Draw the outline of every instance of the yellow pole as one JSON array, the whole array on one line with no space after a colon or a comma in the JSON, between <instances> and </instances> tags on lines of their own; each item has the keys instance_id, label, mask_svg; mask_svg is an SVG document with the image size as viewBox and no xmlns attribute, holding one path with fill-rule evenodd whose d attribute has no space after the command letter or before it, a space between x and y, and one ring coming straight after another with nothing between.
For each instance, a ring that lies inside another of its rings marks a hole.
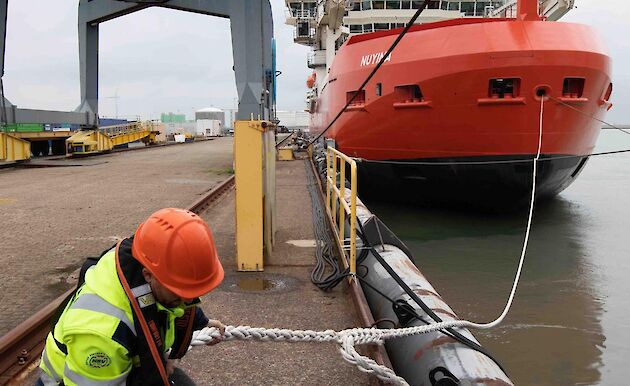
<instances>
[{"instance_id":1,"label":"yellow pole","mask_svg":"<svg viewBox=\"0 0 630 386\"><path fill-rule=\"evenodd\" d=\"M263 136L264 129L261 121L236 121L234 133L234 153L236 196L236 247L237 271L260 271L264 270L263 261Z\"/></svg>"},{"instance_id":2,"label":"yellow pole","mask_svg":"<svg viewBox=\"0 0 630 386\"><path fill-rule=\"evenodd\" d=\"M356 162L352 160L351 167L351 187L350 218L350 273L356 274L356 207L357 185L357 179Z\"/></svg>"}]
</instances>

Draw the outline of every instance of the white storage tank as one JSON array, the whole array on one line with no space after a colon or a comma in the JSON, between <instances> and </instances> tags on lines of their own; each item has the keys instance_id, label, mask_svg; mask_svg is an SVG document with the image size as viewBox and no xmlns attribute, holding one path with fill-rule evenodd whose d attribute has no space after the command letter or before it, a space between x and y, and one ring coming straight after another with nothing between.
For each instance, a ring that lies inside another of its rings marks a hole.
<instances>
[{"instance_id":1,"label":"white storage tank","mask_svg":"<svg viewBox=\"0 0 630 386\"><path fill-rule=\"evenodd\" d=\"M195 120L216 120L220 122L222 128L225 126L225 112L219 108L211 107L202 109L195 111Z\"/></svg>"}]
</instances>

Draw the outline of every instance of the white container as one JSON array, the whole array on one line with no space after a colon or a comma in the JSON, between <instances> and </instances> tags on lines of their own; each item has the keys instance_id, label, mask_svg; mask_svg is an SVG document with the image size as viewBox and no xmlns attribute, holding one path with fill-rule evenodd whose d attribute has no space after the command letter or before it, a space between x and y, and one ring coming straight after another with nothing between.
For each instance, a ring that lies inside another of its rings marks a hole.
<instances>
[{"instance_id":1,"label":"white container","mask_svg":"<svg viewBox=\"0 0 630 386\"><path fill-rule=\"evenodd\" d=\"M176 143L184 143L185 141L185 135L183 134L177 134L173 136Z\"/></svg>"},{"instance_id":2,"label":"white container","mask_svg":"<svg viewBox=\"0 0 630 386\"><path fill-rule=\"evenodd\" d=\"M222 126L220 120L206 119L200 119L196 121L196 134L200 136L211 137L216 137L222 135Z\"/></svg>"}]
</instances>

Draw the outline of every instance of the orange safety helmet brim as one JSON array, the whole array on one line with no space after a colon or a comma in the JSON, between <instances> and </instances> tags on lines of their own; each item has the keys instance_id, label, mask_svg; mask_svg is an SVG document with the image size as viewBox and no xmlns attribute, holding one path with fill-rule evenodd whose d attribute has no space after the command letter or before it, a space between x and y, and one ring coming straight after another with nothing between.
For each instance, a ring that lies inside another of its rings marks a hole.
<instances>
[{"instance_id":1,"label":"orange safety helmet brim","mask_svg":"<svg viewBox=\"0 0 630 386\"><path fill-rule=\"evenodd\" d=\"M171 208L166 208L156 212L136 229L132 246L132 254L146 269L150 271L163 286L180 297L190 299L199 297L211 291L221 283L224 277L224 271L218 256L212 233L208 225L197 215L187 210Z\"/></svg>"}]
</instances>

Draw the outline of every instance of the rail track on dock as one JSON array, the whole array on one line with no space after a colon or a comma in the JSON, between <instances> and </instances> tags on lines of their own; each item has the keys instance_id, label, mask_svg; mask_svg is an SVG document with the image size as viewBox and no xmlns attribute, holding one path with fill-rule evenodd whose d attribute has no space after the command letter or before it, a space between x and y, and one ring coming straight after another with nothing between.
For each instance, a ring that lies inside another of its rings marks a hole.
<instances>
[{"instance_id":1,"label":"rail track on dock","mask_svg":"<svg viewBox=\"0 0 630 386\"><path fill-rule=\"evenodd\" d=\"M0 338L0 385L15 384L21 384L20 380L27 376L30 370L34 369L44 347L46 337L50 329L51 321L57 309L67 296L73 292L74 288L67 291L13 329ZM219 200L222 196L234 187L235 179L233 175L214 187L187 208L193 212L199 214L206 210Z\"/></svg>"}]
</instances>

